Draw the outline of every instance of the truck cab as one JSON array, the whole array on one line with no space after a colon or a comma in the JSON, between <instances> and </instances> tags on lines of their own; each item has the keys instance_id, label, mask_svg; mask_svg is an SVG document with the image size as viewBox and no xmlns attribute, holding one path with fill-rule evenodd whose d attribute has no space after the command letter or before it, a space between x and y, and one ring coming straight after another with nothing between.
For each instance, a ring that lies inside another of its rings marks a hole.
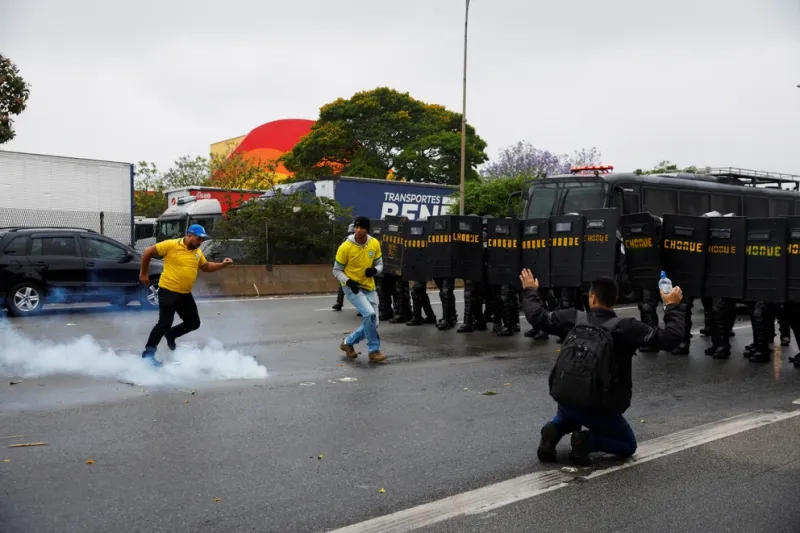
<instances>
[{"instance_id":1,"label":"truck cab","mask_svg":"<svg viewBox=\"0 0 800 533\"><path fill-rule=\"evenodd\" d=\"M213 231L215 224L223 218L222 207L218 199L203 199L199 200L193 196L185 196L177 199L174 206L170 206L157 220L156 229L156 241L161 242L168 239L183 237L186 233L187 228L193 224L201 224L209 233Z\"/></svg>"}]
</instances>

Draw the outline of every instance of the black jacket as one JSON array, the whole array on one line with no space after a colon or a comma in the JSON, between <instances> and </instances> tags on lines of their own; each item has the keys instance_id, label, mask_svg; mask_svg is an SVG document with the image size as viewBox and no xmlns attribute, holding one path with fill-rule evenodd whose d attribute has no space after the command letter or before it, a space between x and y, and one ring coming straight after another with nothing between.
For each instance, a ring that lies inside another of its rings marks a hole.
<instances>
[{"instance_id":1,"label":"black jacket","mask_svg":"<svg viewBox=\"0 0 800 533\"><path fill-rule=\"evenodd\" d=\"M684 313L676 303L666 306L664 317L664 329L651 327L632 317L620 319L612 334L617 357L615 359L618 382L611 392L613 398L611 412L620 414L625 412L630 405L632 394L632 358L638 348L646 346L663 350L671 350L678 346L684 337L685 322ZM555 336L564 337L575 325L577 314L575 308L548 312L543 308L536 290L524 289L524 307L525 317L532 326ZM589 314L589 321L593 324L600 325L617 315L614 311L595 307Z\"/></svg>"}]
</instances>

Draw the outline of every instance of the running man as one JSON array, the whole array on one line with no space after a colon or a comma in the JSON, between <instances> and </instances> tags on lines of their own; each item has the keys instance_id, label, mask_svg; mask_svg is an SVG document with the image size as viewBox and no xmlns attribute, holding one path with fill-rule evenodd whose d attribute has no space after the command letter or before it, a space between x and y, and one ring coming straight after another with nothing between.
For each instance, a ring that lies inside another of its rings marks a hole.
<instances>
[{"instance_id":1,"label":"running man","mask_svg":"<svg viewBox=\"0 0 800 533\"><path fill-rule=\"evenodd\" d=\"M206 272L216 272L233 264L231 258L225 258L222 263L208 262L199 247L208 236L202 225L190 225L184 238L167 240L145 249L142 255L140 275L140 280L145 284L149 284L148 269L151 259L157 255L164 259L164 268L159 281L159 318L148 339L142 356L153 366L159 367L163 364L154 358L161 339L166 338L168 347L172 350L176 349L175 339L199 328L200 320L197 307L191 292L199 270ZM172 328L175 312L184 322Z\"/></svg>"},{"instance_id":2,"label":"running man","mask_svg":"<svg viewBox=\"0 0 800 533\"><path fill-rule=\"evenodd\" d=\"M378 314L379 300L374 277L383 271L383 265L380 242L369 235L370 219L359 215L354 222L354 234L349 236L338 248L333 269L333 275L338 280L347 299L358 311L362 317L362 323L357 330L341 341L340 348L350 358L356 358L358 354L353 346L366 337L370 361L381 362L387 358L380 350L380 340L378 332L379 319Z\"/></svg>"}]
</instances>

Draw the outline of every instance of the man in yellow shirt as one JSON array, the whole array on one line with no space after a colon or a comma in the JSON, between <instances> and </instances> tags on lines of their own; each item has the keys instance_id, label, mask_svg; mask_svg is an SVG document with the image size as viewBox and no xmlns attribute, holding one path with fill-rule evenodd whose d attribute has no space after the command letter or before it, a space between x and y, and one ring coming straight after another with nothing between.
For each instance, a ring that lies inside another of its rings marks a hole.
<instances>
[{"instance_id":1,"label":"man in yellow shirt","mask_svg":"<svg viewBox=\"0 0 800 533\"><path fill-rule=\"evenodd\" d=\"M383 362L387 357L380 351L380 338L377 330L379 322L378 312L379 300L374 277L383 270L380 242L369 235L370 219L359 215L354 222L354 234L349 236L338 248L332 273L340 283L344 294L362 316L362 323L359 328L343 340L339 346L349 358L356 358L358 354L353 346L366 337L369 354L369 361Z\"/></svg>"},{"instance_id":2,"label":"man in yellow shirt","mask_svg":"<svg viewBox=\"0 0 800 533\"><path fill-rule=\"evenodd\" d=\"M233 261L228 257L221 263L211 263L207 261L199 247L208 236L202 226L196 224L190 226L185 237L163 241L144 250L141 263L140 279L144 284L149 284L148 270L149 264L154 255L164 258L164 268L159 281L159 318L156 326L152 329L142 356L154 366L163 366L155 357L157 347L162 338L166 338L168 347L175 351L177 338L199 328L200 320L197 307L191 292L199 270L206 272L215 272L231 265ZM184 322L172 328L175 312Z\"/></svg>"}]
</instances>

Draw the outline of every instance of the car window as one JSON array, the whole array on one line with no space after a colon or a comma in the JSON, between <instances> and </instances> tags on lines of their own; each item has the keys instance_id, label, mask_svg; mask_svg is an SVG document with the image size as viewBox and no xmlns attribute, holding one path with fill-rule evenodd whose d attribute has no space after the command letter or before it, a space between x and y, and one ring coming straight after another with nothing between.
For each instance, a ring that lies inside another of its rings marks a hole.
<instances>
[{"instance_id":1,"label":"car window","mask_svg":"<svg viewBox=\"0 0 800 533\"><path fill-rule=\"evenodd\" d=\"M649 212L653 215L661 217L665 214L678 214L677 203L677 191L666 189L644 188L643 211Z\"/></svg>"},{"instance_id":2,"label":"car window","mask_svg":"<svg viewBox=\"0 0 800 533\"><path fill-rule=\"evenodd\" d=\"M40 237L31 239L31 255L48 256L67 256L78 257L76 244L73 236L58 236L56 237Z\"/></svg>"},{"instance_id":3,"label":"car window","mask_svg":"<svg viewBox=\"0 0 800 533\"><path fill-rule=\"evenodd\" d=\"M790 216L792 213L792 204L790 200L780 199L775 199L771 201L772 205L772 211L773 211L771 216L775 217L779 217Z\"/></svg>"},{"instance_id":4,"label":"car window","mask_svg":"<svg viewBox=\"0 0 800 533\"><path fill-rule=\"evenodd\" d=\"M6 246L3 251L4 255L24 256L26 252L28 241L28 236L17 236L12 239Z\"/></svg>"},{"instance_id":5,"label":"car window","mask_svg":"<svg viewBox=\"0 0 800 533\"><path fill-rule=\"evenodd\" d=\"M744 197L744 216L749 217L770 217L769 206L769 201L767 198L749 197Z\"/></svg>"},{"instance_id":6,"label":"car window","mask_svg":"<svg viewBox=\"0 0 800 533\"><path fill-rule=\"evenodd\" d=\"M87 237L81 237L81 244L85 258L114 260L115 261L122 259L127 255L127 250L120 246L103 240Z\"/></svg>"},{"instance_id":7,"label":"car window","mask_svg":"<svg viewBox=\"0 0 800 533\"><path fill-rule=\"evenodd\" d=\"M710 211L710 199L709 194L695 191L680 191L679 195L680 209L680 214L685 215L700 216Z\"/></svg>"}]
</instances>

